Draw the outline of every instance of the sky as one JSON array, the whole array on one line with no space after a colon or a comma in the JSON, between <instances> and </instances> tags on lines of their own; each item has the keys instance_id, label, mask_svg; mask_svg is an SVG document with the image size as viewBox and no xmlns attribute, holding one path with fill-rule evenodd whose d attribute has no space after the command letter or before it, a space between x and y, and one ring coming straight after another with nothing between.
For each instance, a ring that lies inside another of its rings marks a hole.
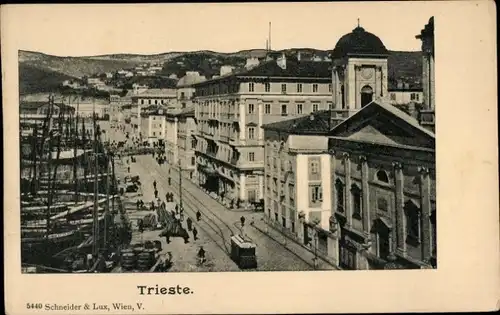
<instances>
[{"instance_id":1,"label":"sky","mask_svg":"<svg viewBox=\"0 0 500 315\"><path fill-rule=\"evenodd\" d=\"M246 49L265 48L269 24L272 23L271 41L273 49L308 47L320 49L332 49L341 36L352 31L357 25L358 17L362 28L380 37L389 50L419 51L421 43L415 37L429 20L441 8L429 2L403 3L386 2L372 3L324 3L260 3L198 4L111 5L12 5L6 11L8 28L15 29L15 42L19 49L41 52L61 56L86 56L119 53L150 54L178 51L211 50L221 52L232 52Z\"/></svg>"}]
</instances>

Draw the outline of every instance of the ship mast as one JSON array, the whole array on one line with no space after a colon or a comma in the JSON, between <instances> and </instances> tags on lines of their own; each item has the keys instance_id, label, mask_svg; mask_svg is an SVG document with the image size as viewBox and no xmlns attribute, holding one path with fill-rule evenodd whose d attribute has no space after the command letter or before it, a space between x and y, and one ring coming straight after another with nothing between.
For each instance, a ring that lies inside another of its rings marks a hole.
<instances>
[{"instance_id":1,"label":"ship mast","mask_svg":"<svg viewBox=\"0 0 500 315\"><path fill-rule=\"evenodd\" d=\"M98 144L97 146L98 138L98 134L96 117L95 106L95 100L93 97L93 115L94 145L94 159L95 163L94 172L94 197L93 220L94 231L93 240L93 253L97 256L99 249L99 232L98 209L98 166L99 168L98 161Z\"/></svg>"},{"instance_id":2,"label":"ship mast","mask_svg":"<svg viewBox=\"0 0 500 315\"><path fill-rule=\"evenodd\" d=\"M77 204L79 200L78 189L78 178L77 168L78 162L77 157L78 139L79 135L78 131L79 113L78 115L79 105L79 98L77 101L75 120L74 144L73 142L74 148L73 170L74 189L75 197L74 195L75 203L76 204Z\"/></svg>"},{"instance_id":3,"label":"ship mast","mask_svg":"<svg viewBox=\"0 0 500 315\"><path fill-rule=\"evenodd\" d=\"M52 191L50 173L50 169L52 157L52 144L53 142L51 136L53 121L53 108L54 96L49 94L48 115L48 129L44 130L44 134L48 137L48 142L49 149L48 151L47 170L48 175L47 176L48 183L47 200L46 224L47 239L50 234L50 226L51 210L52 196L53 198Z\"/></svg>"}]
</instances>

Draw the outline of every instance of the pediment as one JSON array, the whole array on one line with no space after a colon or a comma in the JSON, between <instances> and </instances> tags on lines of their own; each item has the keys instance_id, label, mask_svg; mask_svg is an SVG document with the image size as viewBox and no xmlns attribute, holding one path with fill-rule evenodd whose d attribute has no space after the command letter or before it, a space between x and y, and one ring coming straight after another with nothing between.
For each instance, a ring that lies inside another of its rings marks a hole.
<instances>
[{"instance_id":1,"label":"pediment","mask_svg":"<svg viewBox=\"0 0 500 315\"><path fill-rule=\"evenodd\" d=\"M435 148L435 139L432 133L419 126L416 120L398 109L394 108L385 108L393 105L380 105L373 102L334 128L331 132L330 136L340 137L355 141L368 142L385 145L395 145L416 146L430 148Z\"/></svg>"}]
</instances>

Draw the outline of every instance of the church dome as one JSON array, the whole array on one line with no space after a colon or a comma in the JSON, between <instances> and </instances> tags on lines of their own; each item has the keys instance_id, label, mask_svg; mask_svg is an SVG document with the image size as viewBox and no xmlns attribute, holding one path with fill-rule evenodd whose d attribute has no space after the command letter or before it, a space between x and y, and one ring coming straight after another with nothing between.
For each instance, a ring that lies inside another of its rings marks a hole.
<instances>
[{"instance_id":1,"label":"church dome","mask_svg":"<svg viewBox=\"0 0 500 315\"><path fill-rule=\"evenodd\" d=\"M340 38L337 43L332 53L332 58L336 59L338 58L342 58L348 55L388 55L388 51L383 43L380 38L373 34L365 31L363 27L357 26L352 32L345 35Z\"/></svg>"}]
</instances>

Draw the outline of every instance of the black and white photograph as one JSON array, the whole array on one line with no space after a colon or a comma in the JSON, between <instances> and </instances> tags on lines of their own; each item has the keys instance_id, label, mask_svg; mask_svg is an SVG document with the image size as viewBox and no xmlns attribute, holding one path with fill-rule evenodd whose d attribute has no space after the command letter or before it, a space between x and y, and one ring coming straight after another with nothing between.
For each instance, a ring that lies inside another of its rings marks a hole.
<instances>
[{"instance_id":1,"label":"black and white photograph","mask_svg":"<svg viewBox=\"0 0 500 315\"><path fill-rule=\"evenodd\" d=\"M133 54L118 50L110 54L90 56L63 56L41 51L19 50L19 90L21 259L23 273L78 273L360 270L437 268L435 133L434 19L432 15L391 31L377 32L376 19L354 17L330 23L340 35L327 37L319 49L303 39L300 46L291 46L281 37L283 29L296 26L262 21L261 45L230 53L211 51L200 45L196 51L165 52L158 54ZM395 35L407 37L403 45L390 38Z\"/></svg>"},{"instance_id":2,"label":"black and white photograph","mask_svg":"<svg viewBox=\"0 0 500 315\"><path fill-rule=\"evenodd\" d=\"M494 140L496 68L495 18L490 1L416 1L352 2L111 4L9 5L1 7L4 156L4 234L7 300L11 315L34 312L88 314L295 313L463 311L477 305L491 309L491 293L498 284L498 210L497 144Z\"/></svg>"}]
</instances>

